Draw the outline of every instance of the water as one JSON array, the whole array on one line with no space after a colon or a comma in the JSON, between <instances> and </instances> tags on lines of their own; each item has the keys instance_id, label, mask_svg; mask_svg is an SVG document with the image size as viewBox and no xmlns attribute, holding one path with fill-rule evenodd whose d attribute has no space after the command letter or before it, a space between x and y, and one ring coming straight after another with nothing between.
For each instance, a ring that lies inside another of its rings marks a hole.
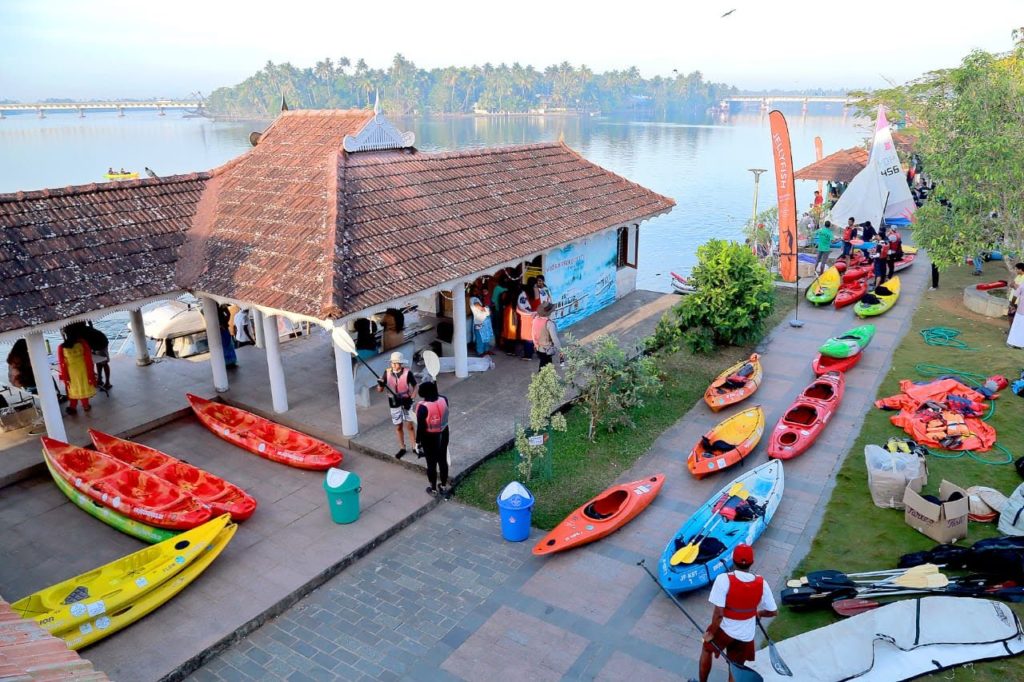
<instances>
[{"instance_id":1,"label":"water","mask_svg":"<svg viewBox=\"0 0 1024 682\"><path fill-rule=\"evenodd\" d=\"M677 201L677 207L669 214L642 224L637 284L641 288L670 291L670 271L686 273L694 265L697 246L712 237L742 239L740 230L752 211L753 177L748 168L770 169L761 177L759 209L769 208L776 202L767 117L755 112L737 115L711 125L635 121L611 118L541 117L426 119L396 119L398 127L415 132L419 149L431 151L561 140L591 161ZM0 122L0 193L103 181L103 175L109 166L141 172L146 165L162 176L210 169L250 149L248 135L266 123L225 123L183 118L180 113L131 112L122 117L112 113L91 113L81 119L75 113L49 114L42 120L31 114L9 116ZM860 144L868 134L864 122L838 116L801 116L798 108L788 115L796 168L814 161L813 138L821 135L826 153ZM802 212L811 202L816 183L801 182L797 183L798 209Z\"/></svg>"}]
</instances>

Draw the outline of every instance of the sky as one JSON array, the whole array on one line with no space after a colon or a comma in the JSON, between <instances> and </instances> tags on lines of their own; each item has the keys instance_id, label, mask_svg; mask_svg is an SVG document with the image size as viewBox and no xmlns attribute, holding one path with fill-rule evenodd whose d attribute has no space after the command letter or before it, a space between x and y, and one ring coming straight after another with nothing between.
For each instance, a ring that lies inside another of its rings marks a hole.
<instances>
[{"instance_id":1,"label":"sky","mask_svg":"<svg viewBox=\"0 0 1024 682\"><path fill-rule=\"evenodd\" d=\"M870 88L908 81L929 70L957 65L972 49L1010 50L1012 28L1024 25L1024 3L1019 0L982 0L970 4L938 2L924 3L866 0L850 3L797 0L610 1L520 0L508 3L458 0L372 2L290 0L283 2L220 0L176 0L172 2L115 2L95 0L0 0L0 99L176 97L238 83L271 60L306 67L326 57L364 58L372 67L386 67L399 52L422 68L507 62L540 67L566 61L600 71L637 66L645 77L698 70L708 79L748 89Z\"/></svg>"}]
</instances>

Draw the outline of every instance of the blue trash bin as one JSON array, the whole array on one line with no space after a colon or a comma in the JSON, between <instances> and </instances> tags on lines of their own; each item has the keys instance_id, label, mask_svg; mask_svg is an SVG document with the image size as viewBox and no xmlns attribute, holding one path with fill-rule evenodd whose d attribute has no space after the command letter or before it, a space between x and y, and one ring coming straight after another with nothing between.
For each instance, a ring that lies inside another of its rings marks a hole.
<instances>
[{"instance_id":1,"label":"blue trash bin","mask_svg":"<svg viewBox=\"0 0 1024 682\"><path fill-rule=\"evenodd\" d=\"M528 489L519 482L514 481L505 486L497 498L502 535L506 541L519 542L526 540L529 536L534 498Z\"/></svg>"}]
</instances>

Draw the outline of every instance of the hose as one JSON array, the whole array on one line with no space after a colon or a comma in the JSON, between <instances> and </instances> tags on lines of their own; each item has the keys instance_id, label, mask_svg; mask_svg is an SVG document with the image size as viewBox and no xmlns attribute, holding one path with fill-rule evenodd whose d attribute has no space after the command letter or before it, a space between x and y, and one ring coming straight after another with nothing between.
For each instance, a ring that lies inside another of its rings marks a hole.
<instances>
[{"instance_id":1,"label":"hose","mask_svg":"<svg viewBox=\"0 0 1024 682\"><path fill-rule=\"evenodd\" d=\"M959 339L961 332L955 328L941 327L932 327L921 330L920 334L927 345L949 347L961 350L972 351L979 350L976 348L970 347L967 343Z\"/></svg>"}]
</instances>

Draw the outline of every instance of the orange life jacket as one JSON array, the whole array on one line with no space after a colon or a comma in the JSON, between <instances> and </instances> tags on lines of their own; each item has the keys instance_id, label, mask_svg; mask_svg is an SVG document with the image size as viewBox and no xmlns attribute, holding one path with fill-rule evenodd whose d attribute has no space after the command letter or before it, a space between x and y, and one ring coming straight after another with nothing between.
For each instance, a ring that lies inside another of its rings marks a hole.
<instances>
[{"instance_id":1,"label":"orange life jacket","mask_svg":"<svg viewBox=\"0 0 1024 682\"><path fill-rule=\"evenodd\" d=\"M738 579L733 572L728 574L729 585L723 615L728 618L735 620L746 620L756 617L757 609L763 595L763 576L756 576L752 582L744 582Z\"/></svg>"},{"instance_id":2,"label":"orange life jacket","mask_svg":"<svg viewBox=\"0 0 1024 682\"><path fill-rule=\"evenodd\" d=\"M409 397L411 394L408 378L409 378L409 369L403 368L402 372L396 377L391 369L386 370L386 382L391 391L400 398Z\"/></svg>"}]
</instances>

